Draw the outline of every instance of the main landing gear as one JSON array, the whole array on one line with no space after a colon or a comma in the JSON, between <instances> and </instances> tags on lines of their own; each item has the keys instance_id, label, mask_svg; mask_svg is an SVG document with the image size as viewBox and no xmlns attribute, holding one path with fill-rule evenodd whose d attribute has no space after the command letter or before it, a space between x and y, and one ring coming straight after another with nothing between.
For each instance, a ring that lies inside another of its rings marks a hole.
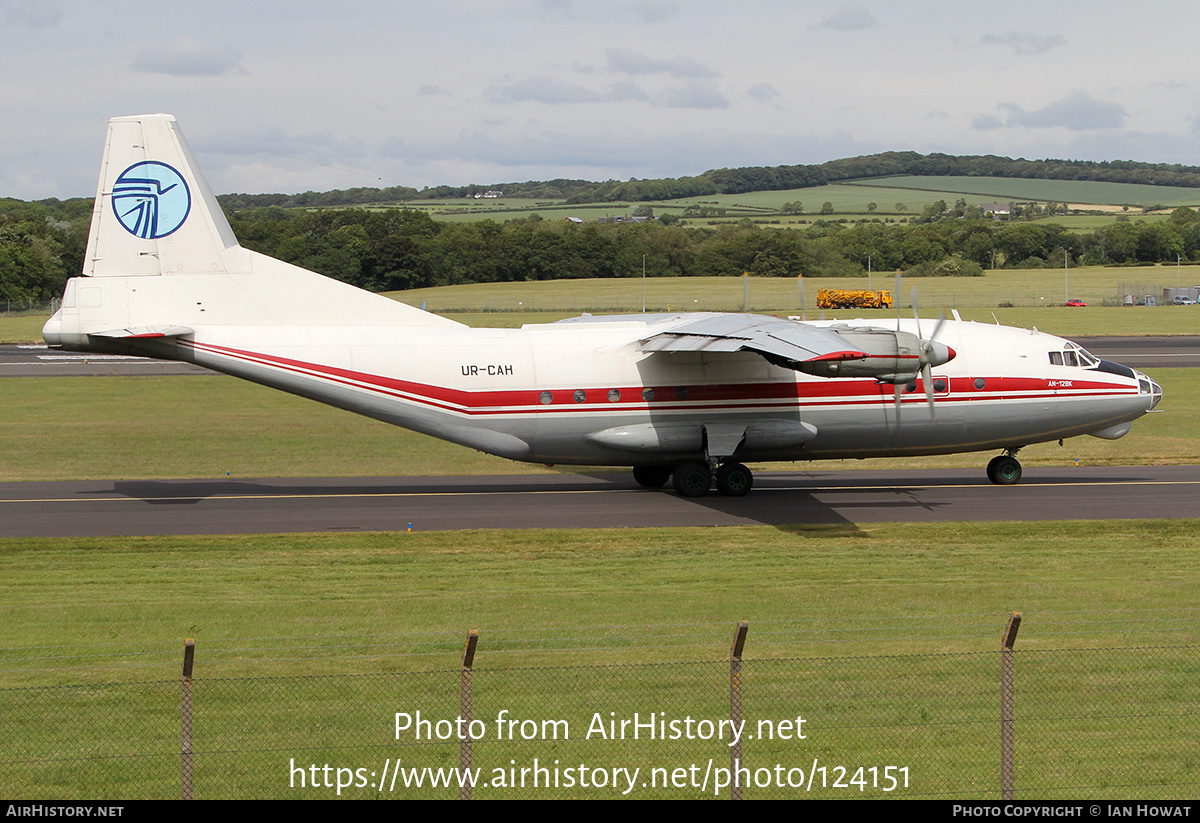
<instances>
[{"instance_id":1,"label":"main landing gear","mask_svg":"<svg viewBox=\"0 0 1200 823\"><path fill-rule=\"evenodd\" d=\"M1014 452L995 457L988 463L987 470L988 479L993 483L999 485L1013 485L1020 481L1022 474L1022 468L1018 460L1013 456Z\"/></svg>"},{"instance_id":2,"label":"main landing gear","mask_svg":"<svg viewBox=\"0 0 1200 823\"><path fill-rule=\"evenodd\" d=\"M650 466L634 467L633 472L635 481L647 488L661 488L671 477L675 490L682 496L692 498L704 497L714 485L723 496L738 497L747 495L753 486L753 474L745 465L734 462L726 462L717 467L701 461L695 461L682 464L673 468L664 466Z\"/></svg>"}]
</instances>

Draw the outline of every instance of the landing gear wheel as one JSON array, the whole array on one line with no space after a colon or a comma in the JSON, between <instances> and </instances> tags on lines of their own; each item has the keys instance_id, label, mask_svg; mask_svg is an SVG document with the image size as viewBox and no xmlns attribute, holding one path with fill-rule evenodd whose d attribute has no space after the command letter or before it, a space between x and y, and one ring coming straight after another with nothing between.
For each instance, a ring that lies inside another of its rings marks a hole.
<instances>
[{"instance_id":1,"label":"landing gear wheel","mask_svg":"<svg viewBox=\"0 0 1200 823\"><path fill-rule=\"evenodd\" d=\"M747 467L739 463L730 462L722 465L716 474L716 485L719 492L724 496L737 497L745 496L751 490L753 483L753 474Z\"/></svg>"},{"instance_id":2,"label":"landing gear wheel","mask_svg":"<svg viewBox=\"0 0 1200 823\"><path fill-rule=\"evenodd\" d=\"M670 466L635 466L633 470L633 477L638 484L647 488L662 488L670 478L672 471Z\"/></svg>"},{"instance_id":3,"label":"landing gear wheel","mask_svg":"<svg viewBox=\"0 0 1200 823\"><path fill-rule=\"evenodd\" d=\"M682 496L692 498L699 498L707 494L712 482L712 476L708 466L701 462L683 463L673 470L673 484L676 491Z\"/></svg>"},{"instance_id":4,"label":"landing gear wheel","mask_svg":"<svg viewBox=\"0 0 1200 823\"><path fill-rule=\"evenodd\" d=\"M1010 455L1001 455L992 459L987 466L987 476L992 483L999 485L1013 485L1020 481L1022 474L1022 469L1018 460Z\"/></svg>"}]
</instances>

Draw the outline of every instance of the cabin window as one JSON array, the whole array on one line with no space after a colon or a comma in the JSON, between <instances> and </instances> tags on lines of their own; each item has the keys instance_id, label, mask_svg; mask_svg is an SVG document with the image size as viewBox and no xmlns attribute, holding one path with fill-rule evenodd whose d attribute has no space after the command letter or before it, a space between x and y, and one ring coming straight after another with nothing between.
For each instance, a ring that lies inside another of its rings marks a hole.
<instances>
[{"instance_id":1,"label":"cabin window","mask_svg":"<svg viewBox=\"0 0 1200 823\"><path fill-rule=\"evenodd\" d=\"M979 390L981 390L986 386L984 378L976 378L974 381L974 387Z\"/></svg>"},{"instance_id":2,"label":"cabin window","mask_svg":"<svg viewBox=\"0 0 1200 823\"><path fill-rule=\"evenodd\" d=\"M617 389L610 389L607 396L610 402L616 402L620 400L620 391Z\"/></svg>"},{"instance_id":3,"label":"cabin window","mask_svg":"<svg viewBox=\"0 0 1200 823\"><path fill-rule=\"evenodd\" d=\"M675 393L677 398L681 400L687 399L688 395L688 388L684 386L676 387Z\"/></svg>"},{"instance_id":4,"label":"cabin window","mask_svg":"<svg viewBox=\"0 0 1200 823\"><path fill-rule=\"evenodd\" d=\"M586 392L581 389L574 391L573 396L574 402L579 403L583 403L586 399Z\"/></svg>"},{"instance_id":5,"label":"cabin window","mask_svg":"<svg viewBox=\"0 0 1200 823\"><path fill-rule=\"evenodd\" d=\"M539 399L542 404L547 405L552 402L552 394L548 391L542 391L539 396Z\"/></svg>"},{"instance_id":6,"label":"cabin window","mask_svg":"<svg viewBox=\"0 0 1200 823\"><path fill-rule=\"evenodd\" d=\"M944 379L935 379L933 382L933 387L935 392L945 392L947 389L947 381Z\"/></svg>"},{"instance_id":7,"label":"cabin window","mask_svg":"<svg viewBox=\"0 0 1200 823\"><path fill-rule=\"evenodd\" d=\"M651 388L644 388L642 392L642 398L648 402L654 400L654 390Z\"/></svg>"}]
</instances>

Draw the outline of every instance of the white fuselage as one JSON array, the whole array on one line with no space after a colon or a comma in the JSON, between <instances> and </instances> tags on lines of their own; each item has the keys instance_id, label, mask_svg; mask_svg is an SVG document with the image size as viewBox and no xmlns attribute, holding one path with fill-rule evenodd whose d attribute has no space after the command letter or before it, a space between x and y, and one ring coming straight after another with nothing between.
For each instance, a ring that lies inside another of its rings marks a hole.
<instances>
[{"instance_id":1,"label":"white fuselage","mask_svg":"<svg viewBox=\"0 0 1200 823\"><path fill-rule=\"evenodd\" d=\"M938 337L956 352L955 359L933 370L934 405L931 410L921 380L896 388L869 378L817 378L771 364L755 353L642 352L637 345L654 328L639 320L593 318L590 322L531 325L518 329L476 329L454 324L423 327L205 325L197 317L193 335L178 339L125 341L130 351L188 361L490 453L530 462L606 465L669 464L704 456L703 428L714 423L750 427L737 459L753 461L916 455L1008 448L1090 433L1119 437L1121 426L1149 411L1161 395L1151 380L1130 370L1053 364L1050 354L1077 350L1073 343L1044 333L970 322L945 321ZM800 424L816 430L806 442L755 435L756 426ZM853 321L849 325L896 328L896 323ZM612 431L641 433L633 438L597 436ZM907 320L900 328L915 332L915 323Z\"/></svg>"}]
</instances>

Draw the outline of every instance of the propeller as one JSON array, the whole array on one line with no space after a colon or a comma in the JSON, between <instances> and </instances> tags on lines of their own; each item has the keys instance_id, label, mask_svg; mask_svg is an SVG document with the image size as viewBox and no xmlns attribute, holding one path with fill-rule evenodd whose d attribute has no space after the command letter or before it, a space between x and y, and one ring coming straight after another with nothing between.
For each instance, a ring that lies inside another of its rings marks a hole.
<instances>
[{"instance_id":1,"label":"propeller","mask_svg":"<svg viewBox=\"0 0 1200 823\"><path fill-rule=\"evenodd\" d=\"M920 371L931 415L934 418L934 390L931 373L931 364L941 365L954 357L954 352L950 347L934 342L946 318L945 312L943 311L933 330L931 335L927 340L922 333L917 298L917 290L914 286L911 293L911 300L920 347L919 356Z\"/></svg>"},{"instance_id":2,"label":"propeller","mask_svg":"<svg viewBox=\"0 0 1200 823\"><path fill-rule=\"evenodd\" d=\"M932 376L932 367L942 365L957 356L952 348L936 340L946 319L944 310L927 339L923 333L917 298L917 289L913 287L910 296L916 327L916 335L918 342L918 365L917 372L923 383L931 418L936 419L934 399L934 388ZM902 391L901 385L898 381L895 385L895 403L897 426L900 421L901 395ZM897 332L900 332L900 312L898 307L897 312ZM897 293L900 293L900 272L897 270Z\"/></svg>"}]
</instances>

